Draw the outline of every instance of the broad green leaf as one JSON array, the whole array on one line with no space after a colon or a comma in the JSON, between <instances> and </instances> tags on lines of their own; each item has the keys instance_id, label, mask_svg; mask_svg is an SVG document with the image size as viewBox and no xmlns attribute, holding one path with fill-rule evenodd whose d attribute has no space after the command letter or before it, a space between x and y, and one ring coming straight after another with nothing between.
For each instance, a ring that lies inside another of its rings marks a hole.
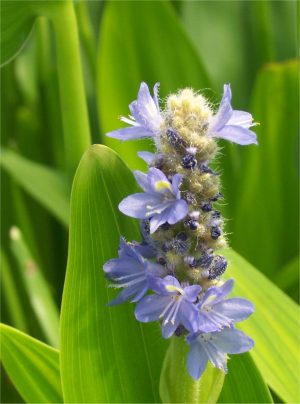
<instances>
[{"instance_id":1,"label":"broad green leaf","mask_svg":"<svg viewBox=\"0 0 300 404\"><path fill-rule=\"evenodd\" d=\"M105 146L94 145L83 156L74 180L71 199L71 215L69 249L66 279L63 296L61 319L61 361L62 381L65 401L81 403L106 402L158 402L158 380L165 350L165 346L157 324L142 325L136 321L133 312L133 307L130 303L108 308L107 303L117 294L108 285L102 270L103 265L108 259L116 257L120 235L124 235L128 240L139 239L138 223L129 219L118 211L118 203L127 195L137 189L133 175L119 157Z\"/></svg>"},{"instance_id":2,"label":"broad green leaf","mask_svg":"<svg viewBox=\"0 0 300 404\"><path fill-rule=\"evenodd\" d=\"M23 281L33 310L37 318L47 340L50 344L56 347L59 345L59 316L58 309L54 301L48 285L40 269L34 260L25 242L19 229L15 227L13 227L10 232L11 242L11 248L14 255L19 266L19 274Z\"/></svg>"},{"instance_id":3,"label":"broad green leaf","mask_svg":"<svg viewBox=\"0 0 300 404\"><path fill-rule=\"evenodd\" d=\"M218 369L214 367L209 363L205 371L198 381L194 381L187 372L186 363L188 351L188 346L183 338L173 337L170 342L169 348L165 357L160 380L160 395L163 403L216 403L223 386L224 378L224 373Z\"/></svg>"},{"instance_id":4,"label":"broad green leaf","mask_svg":"<svg viewBox=\"0 0 300 404\"><path fill-rule=\"evenodd\" d=\"M1 3L1 58L0 63L1 65L10 61L21 49L24 45L32 29L35 18L35 15L31 7L31 1L23 2L25 1L15 1L3 0Z\"/></svg>"},{"instance_id":5,"label":"broad green leaf","mask_svg":"<svg viewBox=\"0 0 300 404\"><path fill-rule=\"evenodd\" d=\"M3 302L5 302L7 306L10 315L10 319L13 324L14 325L23 331L27 331L27 324L25 315L18 292L13 274L7 258L3 250L1 248L1 281Z\"/></svg>"},{"instance_id":6,"label":"broad green leaf","mask_svg":"<svg viewBox=\"0 0 300 404\"><path fill-rule=\"evenodd\" d=\"M133 2L129 1L117 2L106 3L101 25L97 66L98 82L97 86L98 106L101 127L103 135L107 132L121 127L118 116L123 115L128 116L128 104L136 98L137 92L141 81L146 81L151 88L155 82L160 82L162 99L171 91L175 91L179 88L194 86L195 89L207 88L211 86L205 69L170 3L166 1L146 2ZM150 147L148 142L122 142L102 136L102 143L114 148L133 167L145 167L140 159L136 156L136 152Z\"/></svg>"},{"instance_id":7,"label":"broad green leaf","mask_svg":"<svg viewBox=\"0 0 300 404\"><path fill-rule=\"evenodd\" d=\"M264 381L249 353L245 353L240 355L230 355L230 358L228 362L228 374L226 375L224 384L219 398L217 403L272 403L273 401L267 386Z\"/></svg>"},{"instance_id":8,"label":"broad green leaf","mask_svg":"<svg viewBox=\"0 0 300 404\"><path fill-rule=\"evenodd\" d=\"M297 402L299 399L299 375L300 365L299 360L300 356L299 345L299 307L286 295L276 286L244 259L231 249L222 251L229 261L228 276L234 278L236 282L234 290L234 295L245 297L254 303L255 307L255 312L250 318L241 323L241 327L247 334L253 338L255 342L255 346L251 352L253 359L268 385L286 402Z\"/></svg>"},{"instance_id":9,"label":"broad green leaf","mask_svg":"<svg viewBox=\"0 0 300 404\"><path fill-rule=\"evenodd\" d=\"M26 402L31 403L63 403L60 379L59 360L59 352L53 348L7 325L1 324L1 360L7 373L17 389Z\"/></svg>"},{"instance_id":10,"label":"broad green leaf","mask_svg":"<svg viewBox=\"0 0 300 404\"><path fill-rule=\"evenodd\" d=\"M274 274L298 253L298 229L294 224L298 214L299 192L299 184L297 160L297 150L299 119L297 86L298 80L298 64L295 60L284 63L267 65L258 76L253 95L253 113L256 121L261 123L254 129L258 134L259 146L248 149L242 173L243 180L239 190L237 209L233 219L233 229L232 246L263 272L274 279Z\"/></svg>"},{"instance_id":11,"label":"broad green leaf","mask_svg":"<svg viewBox=\"0 0 300 404\"><path fill-rule=\"evenodd\" d=\"M67 227L69 222L69 206L68 183L63 174L53 169L43 166L40 164L28 160L14 152L9 150L6 150L1 153L1 165L18 183L27 192L35 199L39 202L48 210L63 224Z\"/></svg>"}]
</instances>

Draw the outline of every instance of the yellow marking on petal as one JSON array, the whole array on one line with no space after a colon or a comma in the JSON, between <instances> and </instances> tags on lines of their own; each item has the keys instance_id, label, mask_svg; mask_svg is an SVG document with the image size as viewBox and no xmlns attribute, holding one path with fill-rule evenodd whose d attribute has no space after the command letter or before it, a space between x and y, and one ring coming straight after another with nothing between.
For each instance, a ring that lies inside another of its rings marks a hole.
<instances>
[{"instance_id":1,"label":"yellow marking on petal","mask_svg":"<svg viewBox=\"0 0 300 404\"><path fill-rule=\"evenodd\" d=\"M166 287L167 291L172 292L176 291L180 293L181 294L183 294L183 289L180 288L176 286L172 285L166 285Z\"/></svg>"},{"instance_id":2,"label":"yellow marking on petal","mask_svg":"<svg viewBox=\"0 0 300 404\"><path fill-rule=\"evenodd\" d=\"M160 180L155 183L155 187L156 191L159 191L166 188L170 190L171 192L172 190L171 185L168 181Z\"/></svg>"}]
</instances>

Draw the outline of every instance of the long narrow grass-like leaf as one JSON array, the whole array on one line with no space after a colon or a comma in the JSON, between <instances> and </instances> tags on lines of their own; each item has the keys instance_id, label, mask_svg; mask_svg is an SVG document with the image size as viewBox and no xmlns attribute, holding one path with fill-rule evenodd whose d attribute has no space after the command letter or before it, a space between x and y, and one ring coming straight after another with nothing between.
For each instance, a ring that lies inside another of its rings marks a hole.
<instances>
[{"instance_id":1,"label":"long narrow grass-like leaf","mask_svg":"<svg viewBox=\"0 0 300 404\"><path fill-rule=\"evenodd\" d=\"M10 233L11 239L11 247L19 266L19 274L23 281L33 310L37 318L47 340L50 344L56 347L59 345L59 316L58 309L52 297L51 293L42 273L33 259L23 238L19 229L15 227L12 228Z\"/></svg>"},{"instance_id":2,"label":"long narrow grass-like leaf","mask_svg":"<svg viewBox=\"0 0 300 404\"><path fill-rule=\"evenodd\" d=\"M237 209L233 219L233 227L232 246L267 275L272 276L298 253L298 242L299 232L294 220L297 218L299 202L299 182L297 164L297 150L299 126L299 103L297 91L298 75L298 64L295 60L284 63L267 65L258 76L253 95L253 114L260 125L255 128L258 135L259 146L248 150L246 157L242 176L243 180L239 189Z\"/></svg>"},{"instance_id":3,"label":"long narrow grass-like leaf","mask_svg":"<svg viewBox=\"0 0 300 404\"><path fill-rule=\"evenodd\" d=\"M1 281L3 302L5 302L9 313L12 324L19 329L23 331L27 331L27 327L26 316L23 309L13 276L12 271L5 253L1 248Z\"/></svg>"},{"instance_id":4,"label":"long narrow grass-like leaf","mask_svg":"<svg viewBox=\"0 0 300 404\"><path fill-rule=\"evenodd\" d=\"M300 365L299 360L300 356L299 345L299 307L275 285L244 259L231 249L223 251L229 262L228 276L232 277L237 281L234 290L235 295L245 297L254 303L255 307L255 312L251 317L241 324L241 328L255 340L255 346L251 352L253 359L268 385L286 402L299 402L299 375Z\"/></svg>"},{"instance_id":5,"label":"long narrow grass-like leaf","mask_svg":"<svg viewBox=\"0 0 300 404\"><path fill-rule=\"evenodd\" d=\"M117 206L121 199L137 188L132 174L119 157L105 146L94 145L84 155L75 176L71 199L71 217L68 261L61 316L61 364L64 398L66 402L88 403L97 402L158 402L158 379L165 349L157 324L145 325L139 323L134 319L133 308L130 303L117 307L108 307L107 304L116 294L108 288L102 268L107 260L116 256L121 233L130 240L139 238L137 224L119 212Z\"/></svg>"},{"instance_id":6,"label":"long narrow grass-like leaf","mask_svg":"<svg viewBox=\"0 0 300 404\"><path fill-rule=\"evenodd\" d=\"M63 403L61 389L59 363L59 352L53 348L23 333L16 329L1 323L0 327L1 335L1 360L11 380L25 401L29 403Z\"/></svg>"},{"instance_id":7,"label":"long narrow grass-like leaf","mask_svg":"<svg viewBox=\"0 0 300 404\"><path fill-rule=\"evenodd\" d=\"M53 169L41 165L25 158L10 150L5 150L1 155L1 162L2 166L19 184L27 192L35 199L39 202L57 218L60 222L66 226L68 226L69 220L69 206L68 183L63 174Z\"/></svg>"}]
</instances>

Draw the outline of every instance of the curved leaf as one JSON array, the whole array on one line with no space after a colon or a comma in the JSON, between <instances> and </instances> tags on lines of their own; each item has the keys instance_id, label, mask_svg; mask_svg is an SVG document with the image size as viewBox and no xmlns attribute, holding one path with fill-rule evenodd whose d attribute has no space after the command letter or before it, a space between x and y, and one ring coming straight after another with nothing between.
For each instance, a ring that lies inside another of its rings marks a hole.
<instances>
[{"instance_id":1,"label":"curved leaf","mask_svg":"<svg viewBox=\"0 0 300 404\"><path fill-rule=\"evenodd\" d=\"M116 257L120 234L132 240L138 237L138 225L118 211L117 206L121 199L129 193L136 190L136 184L132 174L127 167L115 153L104 146L94 145L84 155L75 176L71 199L71 217L68 264L63 297L61 321L61 359L62 381L65 401L81 403L104 402L157 402L158 380L164 352L164 344L157 324L145 325L139 323L134 319L133 306L128 303L117 307L107 307L107 303L117 294L109 289L102 270L103 265L108 259Z\"/></svg>"},{"instance_id":2,"label":"curved leaf","mask_svg":"<svg viewBox=\"0 0 300 404\"><path fill-rule=\"evenodd\" d=\"M32 29L35 18L35 14L32 9L32 1L15 1L5 0L1 2L1 56L0 63L1 65L10 61L21 49L24 45Z\"/></svg>"},{"instance_id":3,"label":"curved leaf","mask_svg":"<svg viewBox=\"0 0 300 404\"><path fill-rule=\"evenodd\" d=\"M19 274L27 292L30 303L42 329L47 341L53 346L58 347L59 343L59 312L50 290L49 286L46 281L41 270L34 260L24 240L20 231L17 227L12 227L10 232L11 244L11 249L15 257L19 267Z\"/></svg>"},{"instance_id":4,"label":"curved leaf","mask_svg":"<svg viewBox=\"0 0 300 404\"><path fill-rule=\"evenodd\" d=\"M228 276L232 277L237 281L234 290L234 294L238 296L242 296L253 302L255 306L255 312L251 317L241 324L241 328L250 336L255 340L255 346L251 352L253 359L268 385L286 402L297 402L299 399L299 373L300 365L299 360L300 356L299 345L299 307L285 294L262 274L244 259L232 250L228 249L223 251L229 262Z\"/></svg>"},{"instance_id":5,"label":"curved leaf","mask_svg":"<svg viewBox=\"0 0 300 404\"><path fill-rule=\"evenodd\" d=\"M29 160L10 150L6 150L1 153L1 165L28 193L55 216L60 222L66 226L68 226L69 220L69 206L68 183L64 175L56 170L50 168Z\"/></svg>"},{"instance_id":6,"label":"curved leaf","mask_svg":"<svg viewBox=\"0 0 300 404\"><path fill-rule=\"evenodd\" d=\"M63 403L60 379L59 360L59 352L53 348L7 325L0 324L1 336L1 359L6 370L10 378L19 392L26 402L31 403Z\"/></svg>"}]
</instances>

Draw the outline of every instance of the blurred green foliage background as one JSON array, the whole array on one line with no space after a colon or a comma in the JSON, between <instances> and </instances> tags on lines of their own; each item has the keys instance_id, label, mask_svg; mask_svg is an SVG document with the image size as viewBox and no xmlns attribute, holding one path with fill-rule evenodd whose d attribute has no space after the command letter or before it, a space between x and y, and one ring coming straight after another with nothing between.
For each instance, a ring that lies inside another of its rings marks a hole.
<instances>
[{"instance_id":1,"label":"blurred green foliage background","mask_svg":"<svg viewBox=\"0 0 300 404\"><path fill-rule=\"evenodd\" d=\"M221 207L227 220L227 229L231 246L295 300L299 299L298 220L298 175L299 83L297 53L297 16L299 4L295 1L176 1L172 2L112 1L75 1L75 5L80 41L89 119L93 143L107 144L118 152L131 168L146 168L136 155L136 150L151 149L151 144L147 141L122 144L115 140L106 138L105 133L121 126L116 117L128 114L128 104L135 98L140 82L145 80L151 87L158 80L161 84L161 101L172 91L187 86L200 90L215 104L220 100L223 83L231 83L234 108L249 110L260 125L256 127L260 146L245 147L220 143L223 151L216 164L222 170L223 188L226 203ZM68 200L71 184L67 156L72 140L67 144L63 134L63 113L59 91L57 56L53 28L47 18L38 18L29 38L17 57L1 68L1 146L2 210L1 214L2 304L2 321L45 341L48 334L44 318L38 316L34 304L42 299L45 305L51 306L51 299L47 302L47 294L54 295L56 306L49 309L53 312L53 324L57 321L62 294L67 256ZM22 401L3 372L2 402L18 402ZM14 238L15 232L10 230L12 226L17 226L23 235L21 241ZM43 279L27 282L37 268Z\"/></svg>"}]
</instances>

